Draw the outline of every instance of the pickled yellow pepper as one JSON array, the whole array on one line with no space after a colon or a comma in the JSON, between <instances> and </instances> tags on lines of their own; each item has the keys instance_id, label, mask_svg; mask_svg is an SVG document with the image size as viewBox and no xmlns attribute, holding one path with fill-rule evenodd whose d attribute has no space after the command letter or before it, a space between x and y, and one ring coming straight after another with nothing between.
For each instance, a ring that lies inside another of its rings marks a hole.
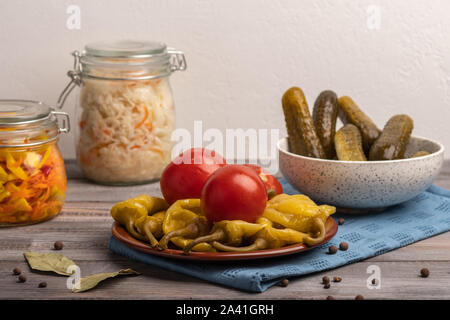
<instances>
[{"instance_id":1,"label":"pickled yellow pepper","mask_svg":"<svg viewBox=\"0 0 450 320\"><path fill-rule=\"evenodd\" d=\"M162 249L167 249L170 241L177 246L184 249L193 239L208 233L210 229L210 224L205 217L201 215L200 204L200 199L185 199L183 200L179 200L172 204L166 213L163 225L164 236L159 242L159 247ZM209 243L197 243L196 245L191 247L194 251L216 251Z\"/></svg>"},{"instance_id":2,"label":"pickled yellow pepper","mask_svg":"<svg viewBox=\"0 0 450 320\"><path fill-rule=\"evenodd\" d=\"M336 208L332 206L324 205L317 206L309 197L300 194L294 195L281 194L276 196L267 202L267 206L263 214L264 217L287 228L293 229L305 233L309 233L313 230L317 229L317 222L314 218L318 218L324 224L329 216L335 212Z\"/></svg>"},{"instance_id":3,"label":"pickled yellow pepper","mask_svg":"<svg viewBox=\"0 0 450 320\"><path fill-rule=\"evenodd\" d=\"M120 224L126 227L127 231L136 238L142 240L148 240L153 247L158 246L158 242L155 237L162 235L162 226L165 213L164 211L168 208L167 202L163 199L146 195L142 195L117 203L111 210L111 216Z\"/></svg>"}]
</instances>

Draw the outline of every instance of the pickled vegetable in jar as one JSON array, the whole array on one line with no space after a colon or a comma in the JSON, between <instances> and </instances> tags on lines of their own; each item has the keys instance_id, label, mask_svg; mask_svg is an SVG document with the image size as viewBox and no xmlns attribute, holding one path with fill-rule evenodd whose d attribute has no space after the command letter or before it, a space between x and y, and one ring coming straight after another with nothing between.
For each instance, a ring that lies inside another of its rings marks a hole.
<instances>
[{"instance_id":1,"label":"pickled vegetable in jar","mask_svg":"<svg viewBox=\"0 0 450 320\"><path fill-rule=\"evenodd\" d=\"M45 221L57 215L61 210L64 202L67 185L67 181L64 162L57 145L58 137L60 133L69 131L68 117L66 113L55 111L48 106L39 102L22 100L0 100L0 226L26 225ZM64 116L64 127L60 128L58 122L58 116Z\"/></svg>"},{"instance_id":2,"label":"pickled vegetable in jar","mask_svg":"<svg viewBox=\"0 0 450 320\"><path fill-rule=\"evenodd\" d=\"M72 83L79 86L79 97L76 112L76 149L78 164L85 176L97 183L111 185L127 185L148 183L159 178L166 165L171 161L172 140L171 136L175 126L174 104L169 79L170 74L177 70L185 70L186 64L183 53L167 48L165 44L156 42L125 41L89 43L82 53L75 52L75 70L68 73L72 78Z\"/></svg>"}]
</instances>

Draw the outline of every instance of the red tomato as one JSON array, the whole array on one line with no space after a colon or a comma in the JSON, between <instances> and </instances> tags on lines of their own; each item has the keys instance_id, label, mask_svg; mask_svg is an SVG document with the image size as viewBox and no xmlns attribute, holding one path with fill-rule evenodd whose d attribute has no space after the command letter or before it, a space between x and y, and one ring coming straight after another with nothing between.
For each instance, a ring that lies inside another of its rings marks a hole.
<instances>
[{"instance_id":1,"label":"red tomato","mask_svg":"<svg viewBox=\"0 0 450 320\"><path fill-rule=\"evenodd\" d=\"M183 152L177 157L165 168L160 181L161 191L166 201L171 204L180 199L200 198L202 189L210 175L218 169L227 164L222 156L211 150L199 148L192 148Z\"/></svg>"},{"instance_id":2,"label":"red tomato","mask_svg":"<svg viewBox=\"0 0 450 320\"><path fill-rule=\"evenodd\" d=\"M268 193L272 190L277 194L282 194L283 192L282 186L280 182L272 175L269 173L263 168L259 166L252 164L245 164L245 166L247 166L253 169L259 176L264 183L266 187L266 189Z\"/></svg>"},{"instance_id":3,"label":"red tomato","mask_svg":"<svg viewBox=\"0 0 450 320\"><path fill-rule=\"evenodd\" d=\"M249 222L255 222L262 214L266 206L267 198L267 192L264 184L255 171L248 167L240 165L228 165L219 169L210 176L203 189L201 197L201 203L202 211L208 220L214 222L222 220L243 220Z\"/></svg>"}]
</instances>

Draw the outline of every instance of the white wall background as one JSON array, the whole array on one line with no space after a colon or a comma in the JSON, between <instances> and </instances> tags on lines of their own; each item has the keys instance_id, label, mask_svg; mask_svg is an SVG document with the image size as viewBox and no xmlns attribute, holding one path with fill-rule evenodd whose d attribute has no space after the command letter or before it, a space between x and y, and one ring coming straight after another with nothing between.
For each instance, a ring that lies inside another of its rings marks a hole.
<instances>
[{"instance_id":1,"label":"white wall background","mask_svg":"<svg viewBox=\"0 0 450 320\"><path fill-rule=\"evenodd\" d=\"M392 114L407 113L415 119L415 134L433 138L450 146L450 0L274 0L269 1L245 0L234 1L168 0L134 1L106 0L97 1L79 0L64 1L58 0L0 0L0 98L36 99L54 104L60 92L67 82L66 71L72 67L72 58L69 53L92 41L123 38L159 40L184 51L188 62L188 71L172 75L172 84L175 95L178 127L193 129L193 120L203 120L204 128L281 128L285 132L280 102L281 96L287 88L296 85L303 88L311 106L318 93L325 89L333 89L340 95L349 95L382 127ZM66 27L67 7L76 3L81 9L81 30L70 30ZM370 14L366 11L371 4L381 9L380 29L370 29L367 24ZM60 144L66 157L74 157L73 138L64 136ZM66 109L73 115L74 98L69 99Z\"/></svg>"}]
</instances>

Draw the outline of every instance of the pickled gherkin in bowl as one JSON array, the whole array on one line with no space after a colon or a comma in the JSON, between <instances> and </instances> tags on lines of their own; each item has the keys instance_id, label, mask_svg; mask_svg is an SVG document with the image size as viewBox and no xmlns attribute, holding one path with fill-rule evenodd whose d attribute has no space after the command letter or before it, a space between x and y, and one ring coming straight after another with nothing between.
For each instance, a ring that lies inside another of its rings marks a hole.
<instances>
[{"instance_id":1,"label":"pickled gherkin in bowl","mask_svg":"<svg viewBox=\"0 0 450 320\"><path fill-rule=\"evenodd\" d=\"M299 87L294 90L303 94L294 95L292 87L283 95L281 104L285 117L287 137L278 141L279 161L280 171L288 181L292 185L299 191L310 196L312 200L337 206L339 212L356 213L365 213L373 211L380 211L386 208L410 200L425 190L431 185L438 174L444 160L444 146L436 141L412 135L414 124L413 118L405 114L392 115L381 130L364 110L350 96L342 96L336 99L337 95L331 90L323 91L316 100L313 110L314 123L312 125L305 96ZM324 154L310 152L300 146L312 146L319 151L323 147L328 151ZM340 128L335 124L338 119L344 125ZM316 131L318 139L314 138Z\"/></svg>"},{"instance_id":2,"label":"pickled gherkin in bowl","mask_svg":"<svg viewBox=\"0 0 450 320\"><path fill-rule=\"evenodd\" d=\"M285 92L282 98L282 105L288 136L288 150L295 154L311 158L348 161L381 161L405 159L405 154L414 125L413 121L408 115L402 114L391 116L382 131L363 110L348 96L338 97L336 93L330 90L326 90L320 93L314 104L312 117L303 91L297 87L292 87ZM417 150L415 157L425 156L430 153L426 150ZM344 125L340 128L336 128L338 117Z\"/></svg>"}]
</instances>

